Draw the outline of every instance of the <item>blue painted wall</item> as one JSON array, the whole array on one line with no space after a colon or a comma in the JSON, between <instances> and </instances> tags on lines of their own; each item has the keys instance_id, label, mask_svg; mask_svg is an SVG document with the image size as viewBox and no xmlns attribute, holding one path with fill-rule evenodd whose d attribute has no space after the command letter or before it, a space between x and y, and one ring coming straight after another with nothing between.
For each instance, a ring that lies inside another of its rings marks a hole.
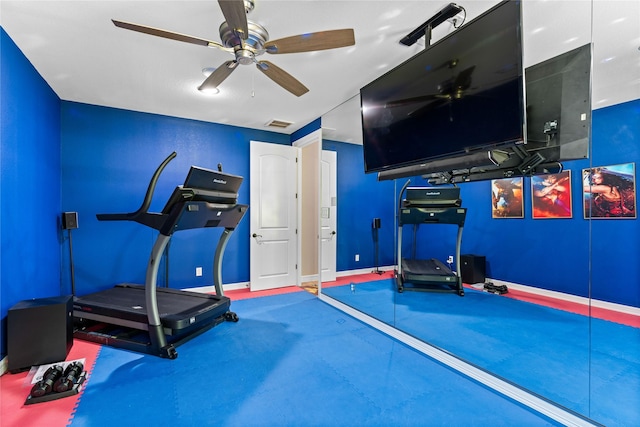
<instances>
[{"instance_id":1,"label":"blue painted wall","mask_svg":"<svg viewBox=\"0 0 640 427\"><path fill-rule=\"evenodd\" d=\"M592 262L593 278L592 297L598 299L640 307L640 243L640 217L636 219L621 219L613 220L601 219L591 221L592 245ZM594 166L604 166L631 162L635 162L636 186L636 212L638 216L638 200L640 180L640 99L593 112L593 137L592 162ZM589 166L583 162L580 166L585 168ZM581 207L577 212L581 216Z\"/></svg>"},{"instance_id":2,"label":"blue painted wall","mask_svg":"<svg viewBox=\"0 0 640 427\"><path fill-rule=\"evenodd\" d=\"M159 213L175 187L183 183L191 165L215 169L220 162L224 171L246 178L239 193L239 203L249 204L249 147L252 140L290 145L290 136L282 134L75 103L64 101L62 105L62 206L64 211L78 211L80 228L73 233L76 292L81 295L105 289L122 282L144 283L147 260L158 232L137 223L97 221L96 213L133 212L141 205L150 179L157 166L174 150L179 154L165 169L158 182L150 210ZM215 249L222 230L214 228L182 231L173 235L169 251L169 286L177 288L209 286L213 283L212 266ZM249 213L247 213L227 244L223 265L223 284L249 281ZM164 284L164 259L159 276L159 285ZM195 267L203 267L203 277L195 277Z\"/></svg>"},{"instance_id":3,"label":"blue painted wall","mask_svg":"<svg viewBox=\"0 0 640 427\"><path fill-rule=\"evenodd\" d=\"M60 104L59 99L24 56L4 30L0 28L0 161L0 242L0 315L2 320L0 331L0 358L6 354L6 323L8 310L19 301L60 295L60 236L59 228L61 199L60 178Z\"/></svg>"},{"instance_id":4,"label":"blue painted wall","mask_svg":"<svg viewBox=\"0 0 640 427\"><path fill-rule=\"evenodd\" d=\"M318 118L300 129L291 134L290 140L295 141L321 128L321 118Z\"/></svg>"}]
</instances>

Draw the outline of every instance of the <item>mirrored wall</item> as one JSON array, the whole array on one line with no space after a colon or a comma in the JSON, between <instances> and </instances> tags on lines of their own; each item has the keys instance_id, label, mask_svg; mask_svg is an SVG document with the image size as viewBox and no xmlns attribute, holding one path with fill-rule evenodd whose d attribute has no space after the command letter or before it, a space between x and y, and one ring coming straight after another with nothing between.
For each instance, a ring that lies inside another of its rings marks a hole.
<instances>
[{"instance_id":1,"label":"mirrored wall","mask_svg":"<svg viewBox=\"0 0 640 427\"><path fill-rule=\"evenodd\" d=\"M638 62L640 39L640 6L637 2L563 1L528 1L523 4L524 65L527 69L586 46L590 57L591 105L571 105L572 111L584 111L580 119L587 130L588 158L563 162L564 170L559 174L503 180L483 180L458 184L463 205L467 210L460 247L464 265L448 265L465 279L465 294L398 290L395 274L399 257L434 258L446 264L456 250L458 226L441 224L404 225L398 252L398 214L404 186L430 186L421 175L379 182L375 174L364 174L359 94L348 100L322 117L323 150L337 152L337 280L322 283L321 294L346 305L554 403L606 425L630 425L640 419L640 394L637 387L640 370L640 271L637 262L640 251L640 228L636 208L635 171L640 158L640 72ZM467 8L469 20L498 2L476 2ZM511 209L505 210L498 193L508 184ZM571 91L571 81L565 81L552 87L556 94ZM546 187L554 187L551 199L539 191ZM485 285L488 281L499 289L492 292ZM567 127L570 119L563 118L558 125Z\"/></svg>"}]
</instances>

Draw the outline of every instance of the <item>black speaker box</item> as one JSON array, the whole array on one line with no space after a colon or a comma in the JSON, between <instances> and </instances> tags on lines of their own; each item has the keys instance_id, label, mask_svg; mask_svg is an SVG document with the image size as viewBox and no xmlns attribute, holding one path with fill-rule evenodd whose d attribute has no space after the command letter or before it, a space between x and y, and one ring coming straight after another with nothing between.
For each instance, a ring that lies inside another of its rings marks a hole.
<instances>
[{"instance_id":1,"label":"black speaker box","mask_svg":"<svg viewBox=\"0 0 640 427\"><path fill-rule=\"evenodd\" d=\"M73 344L73 296L62 296L21 301L9 309L7 320L7 338L8 370L13 373L23 371L33 366L59 362L65 360Z\"/></svg>"},{"instance_id":2,"label":"black speaker box","mask_svg":"<svg viewBox=\"0 0 640 427\"><path fill-rule=\"evenodd\" d=\"M460 266L462 282L467 284L484 283L486 278L486 261L485 256L472 255L468 254L466 255L461 255L461 266Z\"/></svg>"},{"instance_id":3,"label":"black speaker box","mask_svg":"<svg viewBox=\"0 0 640 427\"><path fill-rule=\"evenodd\" d=\"M74 229L78 228L78 216L77 212L64 212L62 217L62 221L63 229Z\"/></svg>"}]
</instances>

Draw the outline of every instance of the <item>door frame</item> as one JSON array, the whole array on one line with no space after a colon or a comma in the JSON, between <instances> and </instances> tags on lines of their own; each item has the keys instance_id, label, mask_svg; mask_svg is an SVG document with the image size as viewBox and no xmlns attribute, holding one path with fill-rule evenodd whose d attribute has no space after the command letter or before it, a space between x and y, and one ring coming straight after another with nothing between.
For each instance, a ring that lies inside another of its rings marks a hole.
<instances>
[{"instance_id":1,"label":"door frame","mask_svg":"<svg viewBox=\"0 0 640 427\"><path fill-rule=\"evenodd\" d=\"M337 212L338 208L337 191L337 152L330 150L321 150L320 167L321 176L320 189L320 195L321 203L319 213L320 217L319 232L320 232L321 252L332 258L327 260L327 264L331 264L331 269L324 270L325 264L320 264L319 269L321 282L328 281L335 281L337 276ZM323 235L323 224L322 211L329 208L329 222L332 233L328 238L325 228ZM325 190L325 185L329 192L330 199L327 207L325 199L325 206L322 206L322 201ZM330 167L326 174L322 172L322 164L328 163ZM327 251L327 246L331 247L331 251Z\"/></svg>"},{"instance_id":2,"label":"door frame","mask_svg":"<svg viewBox=\"0 0 640 427\"><path fill-rule=\"evenodd\" d=\"M318 129L292 142L292 146L299 148L299 159L303 156L302 148L315 144L318 161L317 175L315 181L320 183L320 167L322 144L322 130ZM317 270L314 275L315 278L318 282L318 287L320 287L321 279L320 271L321 267L321 256L320 223L320 211L319 208L315 214L318 226L316 233L316 248L318 256L317 261ZM305 212L302 208L302 193L303 189L302 184L302 161L298 161L298 180L297 185L299 196L297 200L298 208L298 230L302 230L302 218ZM301 235L298 233L298 266L297 273L298 287L302 282L302 261L301 240ZM316 206L320 207L321 198L320 189L316 186L315 190Z\"/></svg>"}]
</instances>

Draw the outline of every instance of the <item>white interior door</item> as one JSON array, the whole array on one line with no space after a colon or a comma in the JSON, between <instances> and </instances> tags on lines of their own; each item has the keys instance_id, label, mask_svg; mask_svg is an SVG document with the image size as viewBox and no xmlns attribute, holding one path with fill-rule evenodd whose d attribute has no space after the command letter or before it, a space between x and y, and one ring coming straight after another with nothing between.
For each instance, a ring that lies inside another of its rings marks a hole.
<instances>
[{"instance_id":1,"label":"white interior door","mask_svg":"<svg viewBox=\"0 0 640 427\"><path fill-rule=\"evenodd\" d=\"M298 248L296 231L297 225L297 168L296 164L297 148L283 145L251 141L250 150L250 220L251 224L250 253L250 289L253 291L297 285L296 265Z\"/></svg>"},{"instance_id":2,"label":"white interior door","mask_svg":"<svg viewBox=\"0 0 640 427\"><path fill-rule=\"evenodd\" d=\"M333 151L329 151L323 150L321 164L321 236L321 281L336 281L337 231L337 153Z\"/></svg>"}]
</instances>

